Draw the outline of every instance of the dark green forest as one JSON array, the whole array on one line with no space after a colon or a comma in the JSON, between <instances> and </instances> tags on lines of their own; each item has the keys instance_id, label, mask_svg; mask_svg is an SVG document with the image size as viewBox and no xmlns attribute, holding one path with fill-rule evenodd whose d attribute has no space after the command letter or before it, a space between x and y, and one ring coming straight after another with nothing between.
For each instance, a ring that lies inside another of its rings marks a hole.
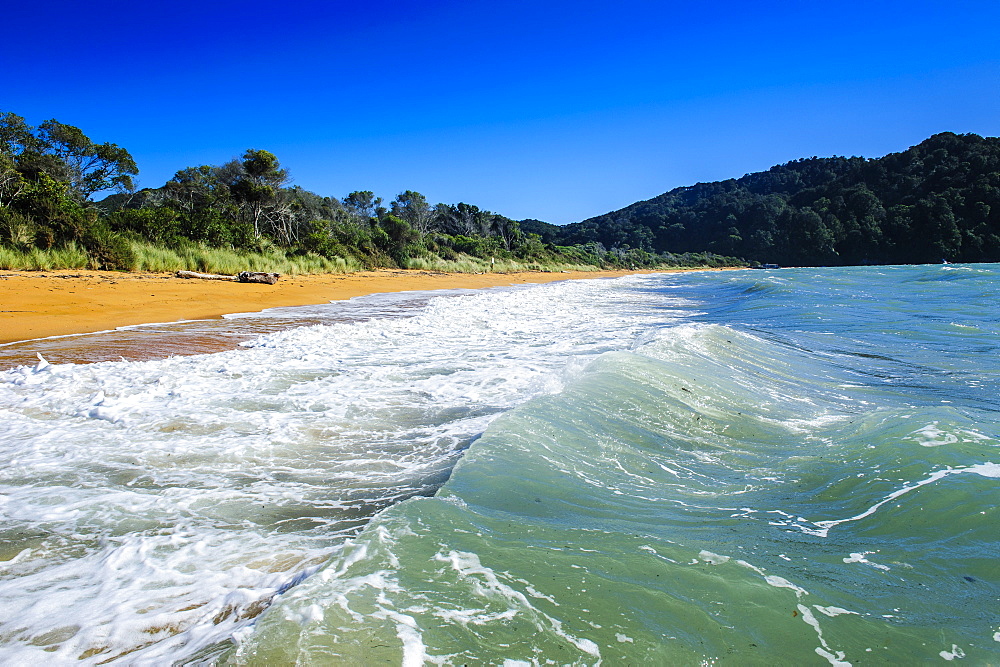
<instances>
[{"instance_id":1,"label":"dark green forest","mask_svg":"<svg viewBox=\"0 0 1000 667\"><path fill-rule=\"evenodd\" d=\"M948 132L937 134L906 150L875 159L837 157L800 159L740 178L679 188L619 210L562 227L526 220L521 226L553 244L599 244L608 248L637 247L649 252L687 252L697 250L742 257L749 261L794 266L1000 261L1000 139Z\"/></svg>"},{"instance_id":2,"label":"dark green forest","mask_svg":"<svg viewBox=\"0 0 1000 667\"><path fill-rule=\"evenodd\" d=\"M253 148L223 164L185 167L159 188L135 189L138 167L127 150L113 143L95 143L81 129L50 119L35 127L11 112L0 112L0 268L97 268L127 270L210 270L347 271L362 268L391 267L462 271L556 270L566 268L644 268L664 266L717 266L768 262L791 266L1000 261L1000 139L941 132L908 150L879 158L843 157L801 159L735 179L683 187L613 212L561 227L533 219L517 221L471 204L432 204L416 191L404 191L387 203L370 191L353 191L342 197L323 196L295 186L275 154Z\"/></svg>"},{"instance_id":3,"label":"dark green forest","mask_svg":"<svg viewBox=\"0 0 1000 667\"><path fill-rule=\"evenodd\" d=\"M404 191L387 203L370 191L354 191L341 198L318 195L291 184L291 178L273 153L254 148L223 164L185 167L159 188L134 189L138 168L127 150L113 143L96 143L78 128L51 119L34 128L16 114L0 112L0 268L95 268L125 270L165 270L188 269L229 273L250 269L289 272L346 271L362 268L395 267L469 272L723 265L739 264L739 260L710 253L653 253L638 247L544 243L538 235L523 230L517 221L467 203L431 205L419 192Z\"/></svg>"}]
</instances>

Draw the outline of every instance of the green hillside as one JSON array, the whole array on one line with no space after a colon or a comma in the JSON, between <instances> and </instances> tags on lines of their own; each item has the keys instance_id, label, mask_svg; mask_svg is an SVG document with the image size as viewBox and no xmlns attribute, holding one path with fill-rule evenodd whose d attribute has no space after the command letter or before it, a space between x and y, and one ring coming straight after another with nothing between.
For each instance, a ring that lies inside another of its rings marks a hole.
<instances>
[{"instance_id":1,"label":"green hillside","mask_svg":"<svg viewBox=\"0 0 1000 667\"><path fill-rule=\"evenodd\" d=\"M565 244L599 243L608 248L628 246L654 252L705 251L786 265L849 265L862 264L1000 261L1000 139L969 134L945 133L933 136L908 150L874 159L834 157L801 159L740 178L678 188L646 201L578 223L546 229L554 242ZM537 224L531 230L543 233Z\"/></svg>"},{"instance_id":2,"label":"green hillside","mask_svg":"<svg viewBox=\"0 0 1000 667\"><path fill-rule=\"evenodd\" d=\"M223 164L184 167L162 186L135 191L137 164L126 149L110 142L96 143L78 128L52 119L33 127L17 114L0 111L0 269L88 268L166 271L189 269L231 274L247 269L286 273L346 271L381 267L472 272L734 265L741 260L703 253L653 254L638 248L602 248L595 244L557 245L551 233L544 238L507 217L464 202L431 204L420 192L406 190L387 202L370 191L355 190L340 198L318 194L296 187L274 153L254 148Z\"/></svg>"}]
</instances>

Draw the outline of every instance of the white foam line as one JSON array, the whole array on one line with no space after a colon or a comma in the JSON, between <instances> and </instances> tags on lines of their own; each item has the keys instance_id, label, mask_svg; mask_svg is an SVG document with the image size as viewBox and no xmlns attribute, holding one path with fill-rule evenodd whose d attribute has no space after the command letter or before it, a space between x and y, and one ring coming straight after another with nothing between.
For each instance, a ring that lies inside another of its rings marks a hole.
<instances>
[{"instance_id":1,"label":"white foam line","mask_svg":"<svg viewBox=\"0 0 1000 667\"><path fill-rule=\"evenodd\" d=\"M885 571L889 571L890 567L877 563L873 563L866 558L867 555L875 553L875 552L865 551L867 552L859 552L851 553L849 558L844 558L843 562L847 564L856 563L862 563L871 565L877 569Z\"/></svg>"},{"instance_id":2,"label":"white foam line","mask_svg":"<svg viewBox=\"0 0 1000 667\"><path fill-rule=\"evenodd\" d=\"M478 554L452 550L446 555L438 553L434 560L451 564L452 568L463 578L476 580L474 574L483 577L479 581L482 586L479 594L494 595L518 604L525 610L529 610L547 621L553 633L571 644L580 651L598 659L597 665L601 662L600 650L597 644L591 640L583 637L577 637L564 630L562 621L552 617L533 606L523 593L500 581L499 576L490 568L481 564ZM542 626L536 619L535 624L539 630L543 630Z\"/></svg>"},{"instance_id":3,"label":"white foam line","mask_svg":"<svg viewBox=\"0 0 1000 667\"><path fill-rule=\"evenodd\" d=\"M961 648L954 644L953 643L951 651L940 651L939 654L941 658L947 661L952 661L956 658L964 658L966 654L964 652Z\"/></svg>"},{"instance_id":4,"label":"white foam line","mask_svg":"<svg viewBox=\"0 0 1000 667\"><path fill-rule=\"evenodd\" d=\"M352 298L345 300L332 300L315 303L289 306L277 306L266 308L256 311L246 311L231 313L225 313L216 318L184 319L170 321L142 323L131 325L125 325L109 329L57 335L0 343L0 348L27 343L103 334L133 330L143 328L212 321L219 319L230 319L249 318L261 315L270 311L320 306L337 303L342 303L374 296L404 294L408 295L425 294L429 297L446 295L439 293L456 292L455 296L461 296L461 290L444 288L439 290L414 290L399 292L376 293ZM475 289L467 289L471 292L517 288L523 288L546 283L532 283L527 285L503 286Z\"/></svg>"},{"instance_id":5,"label":"white foam line","mask_svg":"<svg viewBox=\"0 0 1000 667\"><path fill-rule=\"evenodd\" d=\"M109 329L77 333L65 334L14 341L6 343L0 343L0 348L27 343L86 336L112 333L120 331L125 331L149 327L165 326L176 324L183 324L208 321L213 321L210 319L182 319L182 320L126 325Z\"/></svg>"},{"instance_id":6,"label":"white foam line","mask_svg":"<svg viewBox=\"0 0 1000 667\"><path fill-rule=\"evenodd\" d=\"M823 537L827 537L829 529L841 524L860 520L872 515L887 503L909 492L937 481L949 475L968 472L972 472L983 476L1000 478L1000 465L988 462L962 468L949 468L935 472L926 478L908 486L903 487L892 493L860 514L844 519L820 521L813 523L822 529L818 531L809 531Z\"/></svg>"},{"instance_id":7,"label":"white foam line","mask_svg":"<svg viewBox=\"0 0 1000 667\"><path fill-rule=\"evenodd\" d=\"M844 660L846 654L841 651L832 652L832 650L825 640L819 623L815 616L809 608L801 604L796 606L806 623L814 628L821 646L815 648L815 652L819 655L824 658L834 667L851 667L851 663Z\"/></svg>"}]
</instances>

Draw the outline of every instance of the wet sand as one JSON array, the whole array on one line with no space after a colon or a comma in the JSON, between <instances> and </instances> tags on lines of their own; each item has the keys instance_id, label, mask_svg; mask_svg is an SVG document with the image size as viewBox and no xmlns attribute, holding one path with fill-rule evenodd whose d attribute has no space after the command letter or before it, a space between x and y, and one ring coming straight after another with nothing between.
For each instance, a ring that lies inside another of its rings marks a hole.
<instances>
[{"instance_id":1,"label":"wet sand","mask_svg":"<svg viewBox=\"0 0 1000 667\"><path fill-rule=\"evenodd\" d=\"M251 312L282 306L301 306L326 303L370 294L444 289L481 288L584 278L615 277L637 273L633 271L572 272L560 273L527 272L506 274L454 274L422 271L380 270L341 275L329 274L282 277L275 286L178 278L173 274L131 273L84 271L0 272L0 344L5 345L3 366L34 360L33 346L21 343L11 346L5 344L75 334L106 331L142 324L218 319L227 314ZM147 334L141 344L132 336L122 336L122 341L103 335L99 349L87 349L68 343L57 360L84 362L123 357L133 359L216 351L235 347L247 337L236 336L191 338L171 345L169 331L165 331L155 340Z\"/></svg>"},{"instance_id":2,"label":"wet sand","mask_svg":"<svg viewBox=\"0 0 1000 667\"><path fill-rule=\"evenodd\" d=\"M0 344L52 336L110 330L118 327L141 324L217 318L229 313L254 312L273 307L317 304L375 293L458 288L477 288L527 283L539 283L571 278L625 275L632 272L566 273L452 274L416 271L384 270L341 275L329 274L282 277L275 286L177 278L173 274L127 273L88 271L0 272Z\"/></svg>"}]
</instances>

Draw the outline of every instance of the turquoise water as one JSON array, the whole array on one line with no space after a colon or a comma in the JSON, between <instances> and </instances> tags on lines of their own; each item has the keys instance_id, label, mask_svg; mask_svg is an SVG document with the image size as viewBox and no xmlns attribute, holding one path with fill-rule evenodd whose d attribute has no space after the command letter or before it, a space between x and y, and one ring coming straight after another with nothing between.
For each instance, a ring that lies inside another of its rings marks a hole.
<instances>
[{"instance_id":1,"label":"turquoise water","mask_svg":"<svg viewBox=\"0 0 1000 667\"><path fill-rule=\"evenodd\" d=\"M649 277L618 288L688 301L689 315L683 321L649 329L630 349L604 353L558 394L535 398L501 416L476 441L435 496L410 499L378 516L325 569L285 595L226 657L235 662L283 661L414 664L873 664L962 659L979 664L1000 662L1000 529L1000 461L997 399L1000 267L983 265L794 270Z\"/></svg>"},{"instance_id":2,"label":"turquoise water","mask_svg":"<svg viewBox=\"0 0 1000 667\"><path fill-rule=\"evenodd\" d=\"M897 664L959 660L977 664L1000 664L1000 536L999 265L943 265L648 275L459 294L383 297L376 316L346 320L340 305L300 315L320 324L264 335L245 350L152 362L22 367L0 377L4 553L0 554L0 657L136 663L618 665L677 664Z\"/></svg>"}]
</instances>

